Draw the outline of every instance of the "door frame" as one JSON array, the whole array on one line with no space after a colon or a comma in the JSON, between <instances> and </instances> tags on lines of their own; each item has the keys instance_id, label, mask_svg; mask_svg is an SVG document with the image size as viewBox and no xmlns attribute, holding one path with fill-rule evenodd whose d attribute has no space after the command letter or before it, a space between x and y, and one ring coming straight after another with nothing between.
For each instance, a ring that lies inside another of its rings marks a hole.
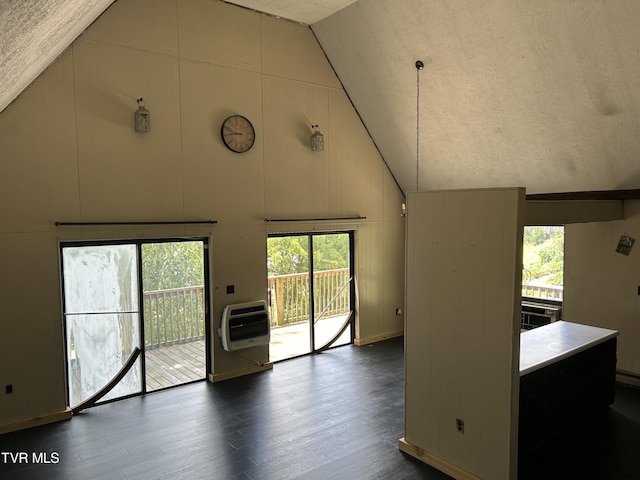
<instances>
[{"instance_id":1,"label":"door frame","mask_svg":"<svg viewBox=\"0 0 640 480\"><path fill-rule=\"evenodd\" d=\"M355 343L356 311L356 287L355 264L355 229L347 229L345 230L306 231L267 233L267 240L271 238L294 237L307 237L309 261L308 265L309 285L309 339L310 345L309 352L302 354L303 355L316 354L331 348L336 348L345 344L330 346L326 348L316 348L315 343L315 325L314 284L313 237L329 235L348 235L349 249L349 275L352 280L349 286L349 300L350 310L353 314L350 324L350 339L349 344Z\"/></svg>"},{"instance_id":2,"label":"door frame","mask_svg":"<svg viewBox=\"0 0 640 480\"><path fill-rule=\"evenodd\" d=\"M169 236L155 238L127 238L103 240L62 240L58 242L60 273L61 299L61 310L63 329L63 339L65 370L65 387L67 404L70 404L69 379L69 352L67 334L67 324L65 302L65 283L63 259L63 249L69 247L123 245L135 245L137 258L137 282L139 318L139 327L141 382L141 391L119 397L98 402L97 404L104 404L147 394L146 376L145 317L143 298L142 245L154 243L203 242L204 315L205 365L205 375L202 379L154 390L154 392L168 388L172 388L204 380L212 373L211 360L211 324L210 319L211 303L210 286L211 282L210 271L211 254L210 254L211 236Z\"/></svg>"}]
</instances>

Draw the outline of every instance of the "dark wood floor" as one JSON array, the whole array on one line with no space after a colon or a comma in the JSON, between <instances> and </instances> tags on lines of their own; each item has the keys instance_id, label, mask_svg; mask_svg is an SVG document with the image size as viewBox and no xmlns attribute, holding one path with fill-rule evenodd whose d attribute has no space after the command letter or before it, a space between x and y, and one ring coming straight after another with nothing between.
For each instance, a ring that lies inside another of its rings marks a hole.
<instances>
[{"instance_id":1,"label":"dark wood floor","mask_svg":"<svg viewBox=\"0 0 640 480\"><path fill-rule=\"evenodd\" d=\"M0 456L0 478L5 479L208 479L288 479L311 480L340 479L447 479L445 475L400 452L396 445L404 430L403 356L401 338L367 346L337 348L316 356L307 356L275 364L273 370L216 384L200 382L103 405L86 410L71 421L0 435L0 452L27 452L29 463L13 464L6 455ZM596 479L640 478L640 391L619 388L616 403L607 411L573 434L561 437L533 459L521 462L520 479ZM49 460L59 458L59 463L33 464L33 455L44 452Z\"/></svg>"}]
</instances>

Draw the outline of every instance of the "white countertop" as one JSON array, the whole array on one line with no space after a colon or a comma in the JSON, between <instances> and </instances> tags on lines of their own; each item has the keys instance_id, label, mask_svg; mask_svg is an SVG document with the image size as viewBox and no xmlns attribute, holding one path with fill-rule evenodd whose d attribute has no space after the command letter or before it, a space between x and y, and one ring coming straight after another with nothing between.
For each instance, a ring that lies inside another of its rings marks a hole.
<instances>
[{"instance_id":1,"label":"white countertop","mask_svg":"<svg viewBox=\"0 0 640 480\"><path fill-rule=\"evenodd\" d=\"M559 321L521 333L520 341L520 376L522 376L580 352L617 336L618 331L563 321Z\"/></svg>"}]
</instances>

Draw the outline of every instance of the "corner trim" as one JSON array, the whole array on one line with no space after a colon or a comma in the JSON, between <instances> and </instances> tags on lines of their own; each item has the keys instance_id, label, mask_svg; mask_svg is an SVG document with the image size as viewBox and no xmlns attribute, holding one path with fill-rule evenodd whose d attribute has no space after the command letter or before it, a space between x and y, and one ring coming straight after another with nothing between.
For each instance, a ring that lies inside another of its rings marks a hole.
<instances>
[{"instance_id":1,"label":"corner trim","mask_svg":"<svg viewBox=\"0 0 640 480\"><path fill-rule=\"evenodd\" d=\"M55 413L47 415L19 421L7 423L0 425L0 434L26 429L60 421L72 419L72 413L71 409L67 407L65 411Z\"/></svg>"},{"instance_id":2,"label":"corner trim","mask_svg":"<svg viewBox=\"0 0 640 480\"><path fill-rule=\"evenodd\" d=\"M402 336L404 335L404 330L399 330L394 332L390 332L362 339L363 338L356 338L353 343L357 346L361 346L382 341Z\"/></svg>"},{"instance_id":3,"label":"corner trim","mask_svg":"<svg viewBox=\"0 0 640 480\"><path fill-rule=\"evenodd\" d=\"M458 480L481 480L481 478L444 459L426 451L410 443L403 437L398 441L398 448L403 452L433 467Z\"/></svg>"},{"instance_id":4,"label":"corner trim","mask_svg":"<svg viewBox=\"0 0 640 480\"><path fill-rule=\"evenodd\" d=\"M230 379L246 375L273 369L273 362L268 362L260 365L256 365L249 367L245 368L217 374L208 374L208 380L213 383Z\"/></svg>"},{"instance_id":5,"label":"corner trim","mask_svg":"<svg viewBox=\"0 0 640 480\"><path fill-rule=\"evenodd\" d=\"M618 370L616 372L616 382L624 386L638 388L640 388L640 377L636 374L629 372Z\"/></svg>"}]
</instances>

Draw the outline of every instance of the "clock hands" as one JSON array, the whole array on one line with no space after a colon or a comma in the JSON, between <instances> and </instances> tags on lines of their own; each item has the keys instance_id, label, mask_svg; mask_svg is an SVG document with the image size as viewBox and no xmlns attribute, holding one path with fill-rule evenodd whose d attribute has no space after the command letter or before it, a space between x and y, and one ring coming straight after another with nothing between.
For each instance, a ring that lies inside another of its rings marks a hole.
<instances>
[{"instance_id":1,"label":"clock hands","mask_svg":"<svg viewBox=\"0 0 640 480\"><path fill-rule=\"evenodd\" d=\"M224 120L222 127L221 136L226 147L237 153L245 152L251 148L255 139L255 132L250 121L241 115L233 115Z\"/></svg>"},{"instance_id":2,"label":"clock hands","mask_svg":"<svg viewBox=\"0 0 640 480\"><path fill-rule=\"evenodd\" d=\"M227 132L223 134L224 136L237 135L242 135L242 133L240 132L233 131L231 127L229 126L225 126L224 129Z\"/></svg>"}]
</instances>

